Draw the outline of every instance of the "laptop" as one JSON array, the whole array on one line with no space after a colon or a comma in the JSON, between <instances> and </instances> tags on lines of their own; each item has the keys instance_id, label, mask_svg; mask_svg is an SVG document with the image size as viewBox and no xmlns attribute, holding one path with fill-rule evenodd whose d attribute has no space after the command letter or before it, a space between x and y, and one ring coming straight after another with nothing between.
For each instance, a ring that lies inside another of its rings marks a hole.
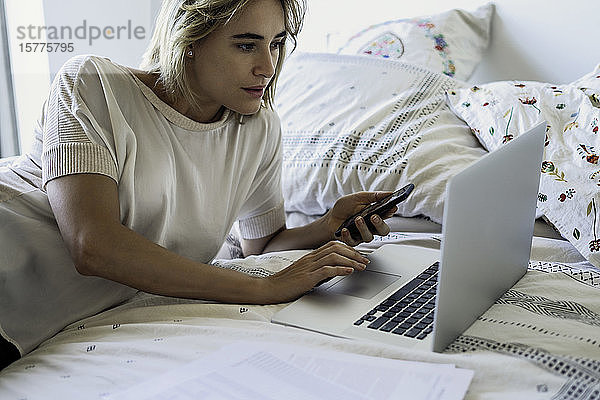
<instances>
[{"instance_id":1,"label":"laptop","mask_svg":"<svg viewBox=\"0 0 600 400\"><path fill-rule=\"evenodd\" d=\"M366 339L399 346L419 348L441 352L461 334L525 274L530 255L546 127L543 122L493 152L486 155L453 177L448 183L442 228L441 250L398 244L387 244L367 255L371 262L364 271L332 279L278 311L272 318L272 322L341 337Z\"/></svg>"}]
</instances>

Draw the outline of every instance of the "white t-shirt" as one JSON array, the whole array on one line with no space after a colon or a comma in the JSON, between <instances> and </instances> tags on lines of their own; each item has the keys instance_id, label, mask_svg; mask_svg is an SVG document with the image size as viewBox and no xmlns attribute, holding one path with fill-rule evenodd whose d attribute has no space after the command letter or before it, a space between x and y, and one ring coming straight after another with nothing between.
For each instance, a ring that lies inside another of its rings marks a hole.
<instances>
[{"instance_id":1,"label":"white t-shirt","mask_svg":"<svg viewBox=\"0 0 600 400\"><path fill-rule=\"evenodd\" d=\"M240 123L238 114L226 111L218 122L207 124L198 123L182 115L162 101L126 68L96 56L78 56L67 62L56 77L36 130L36 140L32 152L0 170L0 259L0 333L26 353L71 322L116 304L135 293L134 289L100 278L81 276L76 272L60 236L45 193L45 184L52 179L69 174L94 173L109 176L117 182L122 223L152 241L190 259L207 263L214 258L235 221L239 219L240 233L247 239L269 236L285 224L281 183L281 131L278 117L274 112L264 109Z\"/></svg>"}]
</instances>

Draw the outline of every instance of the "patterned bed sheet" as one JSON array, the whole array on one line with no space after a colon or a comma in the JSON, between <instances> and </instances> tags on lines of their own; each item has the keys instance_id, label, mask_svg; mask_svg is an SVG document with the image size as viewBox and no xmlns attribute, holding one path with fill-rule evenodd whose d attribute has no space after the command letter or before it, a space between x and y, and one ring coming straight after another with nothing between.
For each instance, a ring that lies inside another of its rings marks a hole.
<instances>
[{"instance_id":1,"label":"patterned bed sheet","mask_svg":"<svg viewBox=\"0 0 600 400\"><path fill-rule=\"evenodd\" d=\"M476 371L465 399L598 399L600 395L600 271L584 260L567 241L534 237L531 261L526 275L482 316L442 354L407 349L365 341L336 338L270 323L270 317L284 305L261 306L217 303L162 297L141 293L126 303L71 325L28 355L0 373L0 399L30 399L69 398L103 399L233 343L251 341L301 345L311 349L324 349L389 358L453 364ZM215 266L234 269L257 275L266 275L285 267L306 252L300 251L268 254L244 259L215 261ZM440 234L395 232L362 246L363 250L372 250L387 242L439 248Z\"/></svg>"}]
</instances>

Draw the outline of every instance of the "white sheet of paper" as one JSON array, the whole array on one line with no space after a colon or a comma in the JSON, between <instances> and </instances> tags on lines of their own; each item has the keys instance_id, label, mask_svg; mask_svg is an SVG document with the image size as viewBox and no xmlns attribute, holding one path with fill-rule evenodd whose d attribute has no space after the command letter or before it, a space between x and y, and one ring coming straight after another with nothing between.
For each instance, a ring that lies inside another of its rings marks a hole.
<instances>
[{"instance_id":1,"label":"white sheet of paper","mask_svg":"<svg viewBox=\"0 0 600 400\"><path fill-rule=\"evenodd\" d=\"M331 399L352 400L410 398L416 400L459 400L463 398L473 376L473 371L455 368L451 365L433 364L380 358L340 352L310 350L305 347L247 342L240 342L225 347L207 356L110 397L114 400L127 399L170 400L207 399L211 400L252 399L288 399L292 400Z\"/></svg>"}]
</instances>

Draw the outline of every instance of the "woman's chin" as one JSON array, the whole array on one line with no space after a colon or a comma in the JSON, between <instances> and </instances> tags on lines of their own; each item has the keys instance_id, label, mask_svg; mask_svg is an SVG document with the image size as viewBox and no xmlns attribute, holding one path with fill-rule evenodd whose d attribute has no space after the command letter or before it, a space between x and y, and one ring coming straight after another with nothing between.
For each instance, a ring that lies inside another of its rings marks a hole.
<instances>
[{"instance_id":1,"label":"woman's chin","mask_svg":"<svg viewBox=\"0 0 600 400\"><path fill-rule=\"evenodd\" d=\"M243 115L251 115L256 113L260 110L262 102L259 102L255 105L247 105L236 107L229 108L233 111Z\"/></svg>"}]
</instances>

